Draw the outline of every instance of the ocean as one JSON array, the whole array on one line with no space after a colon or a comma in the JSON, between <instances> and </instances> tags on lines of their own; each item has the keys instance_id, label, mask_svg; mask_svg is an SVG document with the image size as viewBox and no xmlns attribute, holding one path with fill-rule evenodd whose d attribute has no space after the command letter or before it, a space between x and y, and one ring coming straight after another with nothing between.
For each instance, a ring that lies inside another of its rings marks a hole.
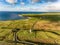
<instances>
[{"instance_id":1,"label":"ocean","mask_svg":"<svg viewBox=\"0 0 60 45\"><path fill-rule=\"evenodd\" d=\"M4 20L2 21L9 20L16 20L21 19L23 18L18 15L21 14L19 15L23 14L37 14L46 13L44 12L11 12L5 11L7 12L3 11L4 12L0 11L0 20Z\"/></svg>"}]
</instances>

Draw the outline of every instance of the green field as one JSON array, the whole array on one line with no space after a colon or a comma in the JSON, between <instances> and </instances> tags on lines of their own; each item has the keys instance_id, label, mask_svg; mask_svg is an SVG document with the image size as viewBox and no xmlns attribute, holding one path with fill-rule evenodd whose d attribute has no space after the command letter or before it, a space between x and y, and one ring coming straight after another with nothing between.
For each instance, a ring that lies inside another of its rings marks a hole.
<instances>
[{"instance_id":1,"label":"green field","mask_svg":"<svg viewBox=\"0 0 60 45\"><path fill-rule=\"evenodd\" d=\"M23 14L24 17L30 17L28 19L21 19L21 20L9 20L9 21L0 21L0 41L2 41L2 42L8 42L11 41L11 42L14 41L14 36L13 36L13 32L12 31L13 29L19 29L19 31L17 32L17 36L18 38L17 39L18 39L18 41L25 41L25 42L31 42L34 43L34 45L60 45L60 13L56 13L56 14L55 13L50 13L50 14L49 13L46 13L46 14L25 14L25 15ZM17 44L17 45L25 45L21 43L21 44ZM9 45L8 43L6 45ZM29 45L29 44L26 44L26 45ZM10 44L11 45L11 44L13 45L12 43ZM50 15L51 14L51 15Z\"/></svg>"}]
</instances>

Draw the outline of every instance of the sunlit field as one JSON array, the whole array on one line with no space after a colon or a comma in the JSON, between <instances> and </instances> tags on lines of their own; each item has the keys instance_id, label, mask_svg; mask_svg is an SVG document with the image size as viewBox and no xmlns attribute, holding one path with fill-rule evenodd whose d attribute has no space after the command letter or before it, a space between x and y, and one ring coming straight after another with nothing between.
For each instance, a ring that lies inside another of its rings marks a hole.
<instances>
[{"instance_id":1,"label":"sunlit field","mask_svg":"<svg viewBox=\"0 0 60 45\"><path fill-rule=\"evenodd\" d=\"M0 21L0 41L1 42L0 45L14 45L15 42L13 42L15 39L13 30L15 30L15 29L20 29L16 32L17 38L18 41L29 42L34 44L27 44L27 43L25 44L25 43L17 43L17 45L60 45L60 13L45 13L45 14L22 14L23 17L28 17L27 19L20 19L20 20L8 20L8 21ZM1 43L3 42L4 44ZM20 16L20 15L19 16ZM13 42L13 43L12 42Z\"/></svg>"}]
</instances>

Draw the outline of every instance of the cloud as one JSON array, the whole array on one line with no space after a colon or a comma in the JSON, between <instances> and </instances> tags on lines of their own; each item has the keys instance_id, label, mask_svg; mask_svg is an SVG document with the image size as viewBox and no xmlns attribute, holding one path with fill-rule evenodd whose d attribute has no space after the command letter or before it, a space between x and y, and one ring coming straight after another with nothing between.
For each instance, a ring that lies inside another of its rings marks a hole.
<instances>
[{"instance_id":1,"label":"cloud","mask_svg":"<svg viewBox=\"0 0 60 45\"><path fill-rule=\"evenodd\" d=\"M8 3L13 4L17 2L17 0L4 0Z\"/></svg>"},{"instance_id":2,"label":"cloud","mask_svg":"<svg viewBox=\"0 0 60 45\"><path fill-rule=\"evenodd\" d=\"M4 6L0 7L0 11L38 11L36 12L41 11L39 12L43 11L41 12L46 11L47 11L47 8L42 6L37 7L32 5L30 6L27 7L27 6L22 7L24 6L20 7L16 7Z\"/></svg>"},{"instance_id":3,"label":"cloud","mask_svg":"<svg viewBox=\"0 0 60 45\"><path fill-rule=\"evenodd\" d=\"M59 11L60 13L60 0L57 1L53 3L53 2L42 3L33 5L28 5L26 6L25 4L25 7L23 1L21 4L24 6L19 5L21 6L17 5L17 6L12 5L14 6L0 4L1 8L0 6L0 11L28 11L41 12L58 12Z\"/></svg>"},{"instance_id":4,"label":"cloud","mask_svg":"<svg viewBox=\"0 0 60 45\"><path fill-rule=\"evenodd\" d=\"M56 11L60 10L60 1L58 1L54 3L48 3L47 5L47 9L51 11L52 10L53 11L57 10Z\"/></svg>"}]
</instances>

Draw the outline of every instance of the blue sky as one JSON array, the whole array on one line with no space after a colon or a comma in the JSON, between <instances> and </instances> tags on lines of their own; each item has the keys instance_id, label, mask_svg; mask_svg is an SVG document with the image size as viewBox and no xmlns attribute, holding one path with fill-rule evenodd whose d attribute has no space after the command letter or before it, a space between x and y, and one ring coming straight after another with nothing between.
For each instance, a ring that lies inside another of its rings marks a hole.
<instances>
[{"instance_id":1,"label":"blue sky","mask_svg":"<svg viewBox=\"0 0 60 45\"><path fill-rule=\"evenodd\" d=\"M0 0L0 11L29 11L42 12L60 12L60 0ZM15 2L14 3L14 1L15 1Z\"/></svg>"}]
</instances>

